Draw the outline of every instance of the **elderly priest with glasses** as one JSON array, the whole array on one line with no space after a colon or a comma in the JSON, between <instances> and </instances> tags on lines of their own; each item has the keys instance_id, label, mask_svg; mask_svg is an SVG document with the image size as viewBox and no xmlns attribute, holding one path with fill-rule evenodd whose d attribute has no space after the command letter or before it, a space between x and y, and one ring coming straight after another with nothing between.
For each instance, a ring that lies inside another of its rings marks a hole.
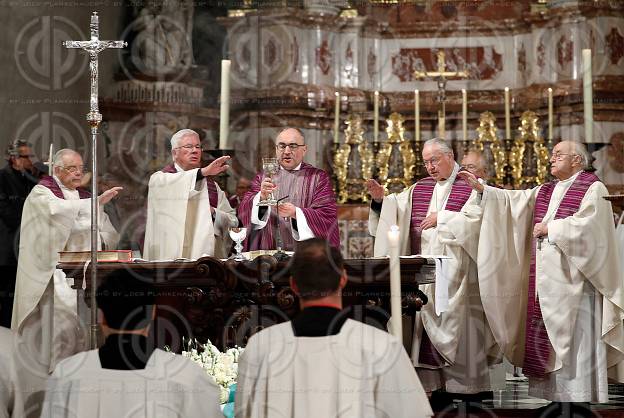
<instances>
[{"instance_id":1,"label":"elderly priest with glasses","mask_svg":"<svg viewBox=\"0 0 624 418\"><path fill-rule=\"evenodd\" d=\"M430 302L416 315L412 353L412 359L426 390L435 392L432 397L433 408L444 407L453 399L461 399L466 402L481 400L491 388L488 366L500 362L498 348L493 339L481 304L476 266L478 234L481 221L479 207L470 203L478 201L478 196L464 180L459 178L460 166L455 162L453 151L443 139L433 138L424 143L422 151L423 162L429 176L401 192L385 196L385 189L374 180L368 180L367 186L373 199L369 219L370 233L375 236L374 255L381 256L388 254L387 232L391 225L398 224L402 231L410 231L401 236L400 250L402 255L419 254L444 255L449 257L440 268L447 280L446 286L437 278L437 288L434 284L423 285ZM447 301L441 296L443 287L447 290Z\"/></svg>"},{"instance_id":2,"label":"elderly priest with glasses","mask_svg":"<svg viewBox=\"0 0 624 418\"><path fill-rule=\"evenodd\" d=\"M554 416L594 416L589 409L589 402L608 402L608 377L622 382L624 343L622 280L611 203L602 198L609 192L599 178L587 170L590 156L582 143L562 140L553 148L550 173L557 179L530 190L504 190L482 185L469 173L459 173L476 190L483 193L481 204L483 215L478 253L479 280L489 291L484 304L494 335L509 360L523 368L523 372L529 379L529 395L556 402L549 407Z\"/></svg>"},{"instance_id":3,"label":"elderly priest with glasses","mask_svg":"<svg viewBox=\"0 0 624 418\"><path fill-rule=\"evenodd\" d=\"M276 156L279 167L278 173L270 176L265 173L258 174L254 180L250 190L245 196L238 209L238 214L243 224L251 229L246 244L247 250L270 249L277 249L276 235L277 227L283 242L282 249L293 250L296 241L303 241L314 237L326 239L332 246L339 247L336 200L330 177L325 171L303 162L307 149L303 133L298 128L285 128L278 134L275 142ZM267 199L272 192L279 202L277 208L269 206L258 206L259 202Z\"/></svg>"},{"instance_id":4,"label":"elderly priest with glasses","mask_svg":"<svg viewBox=\"0 0 624 418\"><path fill-rule=\"evenodd\" d=\"M47 376L59 361L82 349L83 343L82 327L77 318L76 291L71 288L63 272L56 269L60 251L85 251L91 249L91 208L90 193L80 187L84 168L82 157L72 149L61 149L54 157L53 177L45 176L32 190L25 201L21 224L21 233L15 299L13 308L12 329L17 332L22 342L19 353L21 362L25 367L23 380L29 391L25 396L27 405L32 401L36 404L37 392L43 390ZM114 187L99 195L99 243L109 249L115 249L118 239L118 234L102 207L118 194L122 187Z\"/></svg>"},{"instance_id":5,"label":"elderly priest with glasses","mask_svg":"<svg viewBox=\"0 0 624 418\"><path fill-rule=\"evenodd\" d=\"M173 163L151 175L149 183L147 218L143 257L148 260L160 260L182 258L196 259L205 255L227 257L228 247L228 229L238 225L238 219L225 194L211 177L227 171L229 155L218 158L206 167L200 168L202 152L199 135L191 129L183 129L172 135L171 142Z\"/></svg>"}]
</instances>

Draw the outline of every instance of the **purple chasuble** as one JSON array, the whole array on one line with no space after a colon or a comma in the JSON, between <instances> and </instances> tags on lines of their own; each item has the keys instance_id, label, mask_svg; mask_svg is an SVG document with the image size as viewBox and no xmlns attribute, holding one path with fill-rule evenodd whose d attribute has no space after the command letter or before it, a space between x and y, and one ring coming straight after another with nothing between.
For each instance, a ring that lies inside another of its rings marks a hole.
<instances>
[{"instance_id":1,"label":"purple chasuble","mask_svg":"<svg viewBox=\"0 0 624 418\"><path fill-rule=\"evenodd\" d=\"M44 175L41 179L38 184L43 186L51 190L54 195L59 198L65 200L65 198L60 186L57 183L52 176ZM76 190L78 191L80 199L87 199L91 197L91 193L83 188L77 188Z\"/></svg>"},{"instance_id":2,"label":"purple chasuble","mask_svg":"<svg viewBox=\"0 0 624 418\"><path fill-rule=\"evenodd\" d=\"M412 193L412 209L410 225L411 254L419 254L421 251L421 236L422 230L420 226L422 222L426 217L436 183L436 180L431 177L427 177L417 182ZM459 212L471 195L472 189L465 180L456 177L450 192L446 203L444 209L450 211ZM423 330L420 347L419 356L419 363L434 366L440 366L444 364L444 360L436 350L426 332Z\"/></svg>"},{"instance_id":3,"label":"purple chasuble","mask_svg":"<svg viewBox=\"0 0 624 418\"><path fill-rule=\"evenodd\" d=\"M326 172L306 163L302 163L300 170L292 171L281 169L273 177L273 181L277 188L274 194L277 199L288 196L283 202L289 202L302 210L307 222L315 237L326 238L332 247L339 248L339 242L336 200L330 179ZM248 235L245 241L245 250L276 249L274 234L275 224L279 226L284 250L294 250L295 242L292 236L291 222L277 215L277 208L271 208L270 216L266 226L259 230L253 230L251 223L251 214L254 196L260 191L260 187L264 174L260 173L255 178L250 189L243 198L238 208L238 215L244 226L248 227Z\"/></svg>"},{"instance_id":4,"label":"purple chasuble","mask_svg":"<svg viewBox=\"0 0 624 418\"><path fill-rule=\"evenodd\" d=\"M552 348L543 319L536 290L536 239L532 239L531 261L529 275L526 330L525 337L525 353L523 363L523 373L528 376L542 378L544 377ZM581 172L566 192L557 210L554 219L562 219L571 216L579 210L581 202L590 186L599 179L594 174L587 172ZM533 225L541 222L546 214L548 209L552 193L558 181L554 181L543 185L537 196L534 211Z\"/></svg>"},{"instance_id":5,"label":"purple chasuble","mask_svg":"<svg viewBox=\"0 0 624 418\"><path fill-rule=\"evenodd\" d=\"M211 207L216 209L218 206L218 194L217 185L215 181L207 177L206 177L207 190L209 201ZM171 164L164 167L160 172L169 173L178 173L174 165Z\"/></svg>"}]
</instances>

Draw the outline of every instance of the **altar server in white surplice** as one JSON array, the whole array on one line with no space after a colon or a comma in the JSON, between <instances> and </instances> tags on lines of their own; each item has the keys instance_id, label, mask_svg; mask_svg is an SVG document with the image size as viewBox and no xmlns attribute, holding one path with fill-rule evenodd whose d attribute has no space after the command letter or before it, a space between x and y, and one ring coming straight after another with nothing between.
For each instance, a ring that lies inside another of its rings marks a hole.
<instances>
[{"instance_id":1,"label":"altar server in white surplice","mask_svg":"<svg viewBox=\"0 0 624 418\"><path fill-rule=\"evenodd\" d=\"M269 327L252 336L240 359L235 408L236 418L294 418L327 417L355 418L368 417L419 418L433 415L425 393L401 342L386 332L373 327L347 318L342 312L342 290L347 282L341 253L319 237L298 243L292 263L291 287L299 297L301 312L291 321Z\"/></svg>"},{"instance_id":2,"label":"altar server in white surplice","mask_svg":"<svg viewBox=\"0 0 624 418\"><path fill-rule=\"evenodd\" d=\"M436 300L435 284L421 286L430 301L416 314L412 352L412 361L424 386L427 391L439 390L461 395L474 395L491 390L489 365L500 362L499 350L494 341L481 304L476 266L478 237L481 219L480 209L477 205L479 197L464 180L456 176L461 167L455 162L452 149L442 140L435 138L425 142L422 152L424 165L430 177L426 177L400 193L394 193L384 197L384 189L375 180L368 180L367 185L373 200L369 217L369 227L371 235L375 236L374 256L389 255L387 234L391 225L398 225L401 232L400 255L421 254L445 255L451 258L443 261L448 291L448 306L436 308L440 300ZM466 400L477 400L480 396L460 396Z\"/></svg>"},{"instance_id":3,"label":"altar server in white surplice","mask_svg":"<svg viewBox=\"0 0 624 418\"><path fill-rule=\"evenodd\" d=\"M125 270L118 270L106 277L97 290L97 301L100 312L100 324L106 340L99 349L79 353L60 362L49 379L43 405L42 418L104 418L147 417L170 418L223 418L219 405L219 389L203 369L187 358L157 349L148 337L151 323L155 315L154 288Z\"/></svg>"},{"instance_id":4,"label":"altar server in white surplice","mask_svg":"<svg viewBox=\"0 0 624 418\"><path fill-rule=\"evenodd\" d=\"M91 246L91 208L90 193L80 187L84 167L82 157L73 150L64 149L57 152L54 158L54 177L44 176L32 190L25 201L21 222L19 259L12 322L12 328L19 336L22 345L19 354L23 366L27 368L28 376L23 379L30 388L30 394L35 400L37 391L42 391L47 377L58 361L82 349L84 336L80 322L77 317L77 291L71 288L63 272L56 269L59 258L59 251L88 251ZM121 188L114 187L101 194L98 198L100 206L99 219L100 243L111 249L116 248L118 236L102 206L117 195Z\"/></svg>"},{"instance_id":5,"label":"altar server in white surplice","mask_svg":"<svg viewBox=\"0 0 624 418\"><path fill-rule=\"evenodd\" d=\"M611 204L604 198L609 192L595 175L584 170L588 165L588 154L583 144L570 141L562 141L555 146L550 161L552 174L557 180L529 190L504 190L480 185L470 174L461 174L478 190L482 190L483 219L479 245L479 275L481 281L485 308L496 338L508 358L523 369L523 373L529 377L529 395L558 402L606 402L608 398L607 376L621 379L615 373L624 356L622 272L619 264Z\"/></svg>"},{"instance_id":6,"label":"altar server in white surplice","mask_svg":"<svg viewBox=\"0 0 624 418\"><path fill-rule=\"evenodd\" d=\"M173 163L150 176L149 184L146 231L144 244L143 257L148 260L160 260L182 258L196 259L204 255L226 258L229 251L229 228L238 225L236 211L231 207L225 194L211 177L219 174L228 169L228 156L218 158L206 167L200 168L202 151L199 136L196 132L189 129L183 129L172 135L171 142Z\"/></svg>"},{"instance_id":7,"label":"altar server in white surplice","mask_svg":"<svg viewBox=\"0 0 624 418\"><path fill-rule=\"evenodd\" d=\"M7 418L11 417L16 418L25 416L23 400L24 389L20 384L20 378L17 371L22 367L16 354L19 347L17 336L13 331L7 328L0 327L0 418Z\"/></svg>"}]
</instances>

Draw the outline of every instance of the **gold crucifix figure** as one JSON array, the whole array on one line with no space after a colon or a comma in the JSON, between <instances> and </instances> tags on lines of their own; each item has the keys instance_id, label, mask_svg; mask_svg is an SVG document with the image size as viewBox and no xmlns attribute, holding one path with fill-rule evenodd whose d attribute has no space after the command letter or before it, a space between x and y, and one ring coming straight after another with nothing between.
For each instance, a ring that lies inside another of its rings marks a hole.
<instances>
[{"instance_id":1,"label":"gold crucifix figure","mask_svg":"<svg viewBox=\"0 0 624 418\"><path fill-rule=\"evenodd\" d=\"M445 94L446 83L449 77L457 77L468 78L468 73L466 70L451 72L446 71L445 53L443 50L439 50L437 54L437 71L431 72L421 71L417 70L413 73L415 78L426 78L428 77L436 79L438 87L438 95L437 99L440 106L438 110L438 135L441 139L445 137L445 102L446 98Z\"/></svg>"}]
</instances>

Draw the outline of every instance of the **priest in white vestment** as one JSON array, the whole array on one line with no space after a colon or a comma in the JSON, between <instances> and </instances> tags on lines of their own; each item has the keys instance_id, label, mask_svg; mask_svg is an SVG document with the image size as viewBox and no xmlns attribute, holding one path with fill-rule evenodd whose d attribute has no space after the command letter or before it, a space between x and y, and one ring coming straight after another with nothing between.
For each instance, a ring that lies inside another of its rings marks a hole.
<instances>
[{"instance_id":1,"label":"priest in white vestment","mask_svg":"<svg viewBox=\"0 0 624 418\"><path fill-rule=\"evenodd\" d=\"M183 129L172 135L171 142L173 163L150 177L149 183L146 230L143 252L143 258L147 260L170 260L178 258L196 259L203 256L227 257L230 249L229 228L238 226L238 221L235 210L231 207L225 194L211 177L219 174L228 169L227 161L230 157L226 156L218 158L206 167L201 168L201 145L199 136L194 130Z\"/></svg>"},{"instance_id":2,"label":"priest in white vestment","mask_svg":"<svg viewBox=\"0 0 624 418\"><path fill-rule=\"evenodd\" d=\"M30 392L24 396L27 403L36 398L36 392L43 389L45 380L58 361L82 349L84 342L83 326L77 316L77 292L71 287L62 271L57 269L60 251L88 251L91 246L91 208L90 193L79 186L83 177L83 161L80 155L71 149L64 149L57 152L54 158L54 177L45 176L32 190L25 202L21 223L19 256L15 298L13 308L12 328L20 337L19 361L26 369L23 379ZM99 245L104 244L109 250L117 246L118 236L102 207L119 193L121 187L114 187L99 195Z\"/></svg>"},{"instance_id":3,"label":"priest in white vestment","mask_svg":"<svg viewBox=\"0 0 624 418\"><path fill-rule=\"evenodd\" d=\"M570 141L562 141L555 146L551 158L551 173L557 180L529 190L504 190L480 185L469 173L462 174L476 190L483 191L482 203L483 217L479 246L479 274L485 309L496 339L507 357L515 364L523 367L523 373L529 377L529 395L558 402L606 402L608 398L607 376L620 380L616 369L624 357L622 274L618 259L611 204L604 198L609 192L595 175L584 170L588 165L589 156L583 144Z\"/></svg>"},{"instance_id":4,"label":"priest in white vestment","mask_svg":"<svg viewBox=\"0 0 624 418\"><path fill-rule=\"evenodd\" d=\"M294 418L327 417L356 418L366 417L419 418L429 417L433 414L424 390L400 341L384 331L347 318L342 313L342 290L348 281L340 252L323 239L313 238L298 244L292 261L290 285L300 300L301 312L291 321L269 327L252 336L240 358L235 405L236 418Z\"/></svg>"},{"instance_id":5,"label":"priest in white vestment","mask_svg":"<svg viewBox=\"0 0 624 418\"><path fill-rule=\"evenodd\" d=\"M189 359L154 348L149 332L156 310L154 288L125 270L118 270L105 277L97 292L97 303L100 310L99 322L106 340L99 349L79 353L60 362L49 379L43 405L42 418L100 418L147 417L170 418L223 418L219 405L219 389L203 369Z\"/></svg>"},{"instance_id":6,"label":"priest in white vestment","mask_svg":"<svg viewBox=\"0 0 624 418\"><path fill-rule=\"evenodd\" d=\"M410 232L401 234L400 255L421 254L448 256L443 265L447 283L439 283L448 293L448 302L436 297L435 284L422 285L422 289L430 299L416 315L412 351L412 360L427 391L442 390L457 394L472 395L491 390L489 365L500 362L499 350L492 337L480 299L476 265L478 236L481 220L479 207L475 205L479 198L465 181L456 176L461 167L454 161L453 150L442 140L435 138L425 142L422 153L424 163L430 177L422 179L412 186L400 193L384 196L385 189L372 179L366 184L373 199L369 219L370 234L375 236L374 256L389 255L387 232L392 225L398 225L401 231Z\"/></svg>"}]
</instances>

